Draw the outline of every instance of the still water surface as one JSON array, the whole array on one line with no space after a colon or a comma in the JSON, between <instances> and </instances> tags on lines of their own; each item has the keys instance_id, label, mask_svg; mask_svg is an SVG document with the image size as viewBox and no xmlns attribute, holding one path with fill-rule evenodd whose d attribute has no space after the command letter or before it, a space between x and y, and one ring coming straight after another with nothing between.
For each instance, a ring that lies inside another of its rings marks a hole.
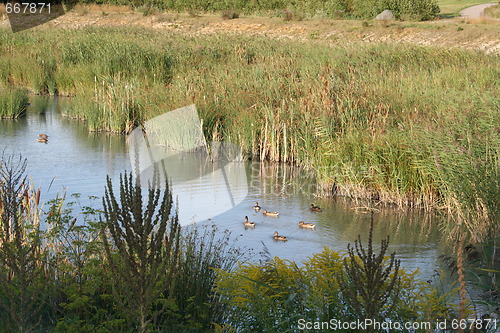
<instances>
[{"instance_id":1,"label":"still water surface","mask_svg":"<svg viewBox=\"0 0 500 333\"><path fill-rule=\"evenodd\" d=\"M178 200L181 221L185 224L195 222L200 225L213 223L222 230L229 229L239 246L250 248L256 253L266 248L270 255L292 260L301 261L320 251L326 246L339 251L345 251L348 243L353 243L359 233L364 244L368 236L370 215L359 212L354 204L339 200L314 198L314 182L304 171L285 166L246 163L245 168L248 182L234 184L232 192L245 194L233 208L202 220L190 213L190 205L209 213L215 204L211 193L223 189L227 184L209 178L174 184L173 194ZM62 117L59 110L65 105L58 100L33 96L27 117L16 121L0 120L0 147L8 152L20 152L28 161L27 173L35 187L42 189L42 200L48 200L64 194L81 193L81 205L92 204L88 196L103 196L107 174L111 177L116 185L120 173L131 168L126 137L119 135L96 133L89 133L83 123ZM407 212L386 208L374 215L375 224L374 239L377 245L383 237L390 235L390 252L396 252L404 267L420 270L423 278L428 279L443 265L438 257L447 250L441 243L436 218L419 212ZM267 217L251 209L257 200L263 209L280 212L280 218ZM317 224L316 230L302 229L298 227L299 220ZM287 242L275 242L272 237L274 230L289 238ZM257 224L255 228L245 230L243 223L245 216ZM311 213L308 208L312 202L323 208L323 213ZM48 144L36 142L39 133L49 134ZM99 208L99 200L93 203L94 208ZM256 255L255 260L262 258Z\"/></svg>"}]
</instances>

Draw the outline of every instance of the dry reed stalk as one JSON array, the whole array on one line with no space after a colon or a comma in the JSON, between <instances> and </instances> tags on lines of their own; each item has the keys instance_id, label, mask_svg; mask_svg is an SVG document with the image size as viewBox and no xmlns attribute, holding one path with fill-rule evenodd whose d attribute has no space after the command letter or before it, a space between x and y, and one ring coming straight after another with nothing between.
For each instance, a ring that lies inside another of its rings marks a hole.
<instances>
[{"instance_id":1,"label":"dry reed stalk","mask_svg":"<svg viewBox=\"0 0 500 333\"><path fill-rule=\"evenodd\" d=\"M458 243L457 256L457 267L459 286L459 293L460 299L458 312L460 313L458 319L461 323L464 318L465 320L466 304L467 299L466 296L466 284L464 272L464 246L463 237L461 237ZM457 332L465 332L461 327Z\"/></svg>"},{"instance_id":2,"label":"dry reed stalk","mask_svg":"<svg viewBox=\"0 0 500 333\"><path fill-rule=\"evenodd\" d=\"M283 162L288 162L288 144L287 137L286 124L284 121L282 124L283 129L284 147L283 145L284 151Z\"/></svg>"},{"instance_id":3,"label":"dry reed stalk","mask_svg":"<svg viewBox=\"0 0 500 333\"><path fill-rule=\"evenodd\" d=\"M267 142L268 138L267 134L268 130L268 119L266 115L265 121L264 138L263 144L261 144L261 153L260 160L263 161L265 160L267 153Z\"/></svg>"}]
</instances>

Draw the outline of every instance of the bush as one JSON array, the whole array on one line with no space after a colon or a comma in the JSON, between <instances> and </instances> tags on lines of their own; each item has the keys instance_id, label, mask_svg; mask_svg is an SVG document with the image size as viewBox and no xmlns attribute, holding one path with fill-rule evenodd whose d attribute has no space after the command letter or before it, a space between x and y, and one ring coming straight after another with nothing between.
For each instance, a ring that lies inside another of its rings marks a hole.
<instances>
[{"instance_id":1,"label":"bush","mask_svg":"<svg viewBox=\"0 0 500 333\"><path fill-rule=\"evenodd\" d=\"M440 11L439 7L435 0L388 0L384 5L388 7L384 9L388 9L392 11L397 19L401 19L406 18L419 21L430 20L434 18Z\"/></svg>"},{"instance_id":2,"label":"bush","mask_svg":"<svg viewBox=\"0 0 500 333\"><path fill-rule=\"evenodd\" d=\"M224 320L218 324L227 326L238 332L295 332L301 329L300 322L329 322L332 318L344 322L355 321L359 316L351 306L346 306L348 301L343 295L339 277L346 272L340 253L325 248L323 252L317 254L305 261L300 268L295 262L275 258L262 265L247 263L241 263L234 272L218 270L217 291L227 307ZM386 319L400 323L417 320L434 322L438 319L450 321L458 316L452 304L456 289L443 289L442 284L431 281L424 282L418 279L416 272L410 273L400 269L397 277L399 293L390 293L386 307L377 309L376 316L388 314L389 307L392 311ZM383 281L382 291L390 291L391 281ZM363 309L371 306L361 299ZM363 288L368 287L368 281L362 281ZM384 258L383 265L391 264ZM392 274L388 279L397 279ZM355 255L355 260L361 259Z\"/></svg>"},{"instance_id":3,"label":"bush","mask_svg":"<svg viewBox=\"0 0 500 333\"><path fill-rule=\"evenodd\" d=\"M301 21L303 20L303 16L295 10L292 10L287 8L283 10L283 17L284 21Z\"/></svg>"},{"instance_id":4,"label":"bush","mask_svg":"<svg viewBox=\"0 0 500 333\"><path fill-rule=\"evenodd\" d=\"M186 11L195 18L200 12L207 12L220 11L224 19L238 18L232 15L238 13L260 13L272 11L276 12L289 10L295 13L296 18L313 17L320 15L324 15L331 18L337 18L351 17L367 19L372 19L384 9L392 10L398 19L406 17L418 20L426 20L431 19L440 11L435 0L332 0L328 1L320 0L306 0L302 1L284 0L266 0L254 1L232 0L202 0L198 1L192 0L175 1L171 0L150 1L142 0L126 3L134 8L138 8L145 15L149 15L152 7L162 10ZM97 3L124 4L124 2L116 0L106 0L92 1L86 0L85 3ZM286 21L297 20L290 15ZM84 10L83 15L88 12Z\"/></svg>"},{"instance_id":5,"label":"bush","mask_svg":"<svg viewBox=\"0 0 500 333\"><path fill-rule=\"evenodd\" d=\"M234 19L239 18L239 14L236 10L232 9L228 10L224 10L222 13L221 17L226 20L229 19Z\"/></svg>"},{"instance_id":6,"label":"bush","mask_svg":"<svg viewBox=\"0 0 500 333\"><path fill-rule=\"evenodd\" d=\"M372 19L384 10L388 9L395 15L396 19L410 19L419 21L432 19L439 13L440 9L435 0L384 0L380 1L374 0L353 0L353 15L358 18L367 19Z\"/></svg>"}]
</instances>

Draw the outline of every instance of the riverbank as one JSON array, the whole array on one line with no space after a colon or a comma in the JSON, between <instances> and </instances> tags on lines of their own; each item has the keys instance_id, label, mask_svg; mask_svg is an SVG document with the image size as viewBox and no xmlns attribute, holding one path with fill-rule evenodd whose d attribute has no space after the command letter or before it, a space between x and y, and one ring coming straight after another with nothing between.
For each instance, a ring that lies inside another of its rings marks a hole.
<instances>
[{"instance_id":1,"label":"riverbank","mask_svg":"<svg viewBox=\"0 0 500 333\"><path fill-rule=\"evenodd\" d=\"M323 195L342 195L402 206L447 209L462 221L473 219L474 224L464 224L473 240L479 242L489 236L499 214L496 202L499 143L498 133L499 115L496 101L499 61L497 56L464 50L393 43L371 43L341 39L328 43L322 36L310 34L307 38L278 38L244 32L237 33L201 32L203 28L178 28L168 22L158 22L166 30L129 27L101 27L97 21L94 27L79 29L78 20L66 26L61 24L64 15L51 26L14 34L4 29L1 33L1 85L27 88L36 93L61 94L75 96L75 106L62 111L68 116L85 120L91 130L102 130L126 133L146 119L181 106L196 103L203 119L205 136L212 140L223 139L241 144L249 158L294 163L315 170ZM136 13L129 13L120 19L133 23L127 15L138 17ZM344 30L356 22L348 21ZM106 20L110 15L99 14ZM461 231L454 227L452 233Z\"/></svg>"}]
</instances>

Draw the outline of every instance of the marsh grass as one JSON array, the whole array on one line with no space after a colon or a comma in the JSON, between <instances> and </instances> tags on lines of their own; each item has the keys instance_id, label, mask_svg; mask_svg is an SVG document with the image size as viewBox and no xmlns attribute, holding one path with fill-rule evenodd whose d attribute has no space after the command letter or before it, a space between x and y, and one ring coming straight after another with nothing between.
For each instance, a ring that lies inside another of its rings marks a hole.
<instances>
[{"instance_id":1,"label":"marsh grass","mask_svg":"<svg viewBox=\"0 0 500 333\"><path fill-rule=\"evenodd\" d=\"M195 103L203 123L203 131L207 141L226 140L240 144L249 158L299 164L315 171L323 195L342 194L355 199L368 199L410 207L440 208L466 204L463 200L456 201L451 191L455 182L436 171L437 163L431 148L436 140L442 143L441 151L451 151L449 137L460 136L461 126L466 126L472 110L479 110L477 117L484 121L491 134L476 142L479 150L489 149L492 161L498 158L498 102L498 58L469 51L389 44L340 44L331 47L294 41L280 41L257 37L163 35L155 32L137 29L92 28L79 31L53 30L39 33L11 35L2 29L0 53L10 55L0 59L2 83L34 89L38 92L53 91L75 96L75 104L63 112L68 116L86 120L90 129L129 133L135 126L164 112ZM454 170L452 174L465 175L465 165ZM490 211L486 216L489 224L493 215ZM486 164L483 172L489 172L491 164ZM456 114L467 117L464 121L458 120ZM482 211L476 204L472 211ZM486 205L487 210L497 208Z\"/></svg>"},{"instance_id":2,"label":"marsh grass","mask_svg":"<svg viewBox=\"0 0 500 333\"><path fill-rule=\"evenodd\" d=\"M5 118L13 118L13 119L21 117L25 115L28 102L28 94L26 90L20 89L0 89L0 119Z\"/></svg>"},{"instance_id":3,"label":"marsh grass","mask_svg":"<svg viewBox=\"0 0 500 333\"><path fill-rule=\"evenodd\" d=\"M187 314L179 319L179 327L196 329L212 327L214 323L220 323L228 309L215 291L215 284L219 270L226 271L232 271L240 260L248 260L251 250L238 248L235 240L231 240L231 234L227 230L222 232L214 224L202 226L194 226L183 229L183 238L181 242L182 252L179 258L179 267L176 273L177 286L172 294L176 301L179 313Z\"/></svg>"}]
</instances>

